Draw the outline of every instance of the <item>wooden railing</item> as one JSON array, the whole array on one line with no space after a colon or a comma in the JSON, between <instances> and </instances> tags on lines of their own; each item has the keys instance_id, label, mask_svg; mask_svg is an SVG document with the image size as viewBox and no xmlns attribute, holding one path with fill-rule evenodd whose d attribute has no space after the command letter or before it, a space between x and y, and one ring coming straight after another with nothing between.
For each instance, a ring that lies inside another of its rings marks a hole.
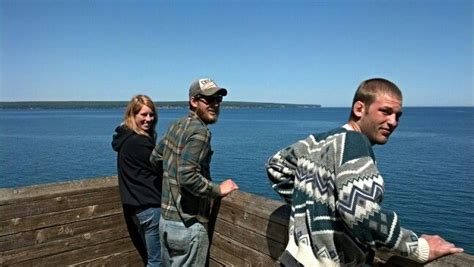
<instances>
[{"instance_id":1,"label":"wooden railing","mask_svg":"<svg viewBox=\"0 0 474 267\"><path fill-rule=\"evenodd\" d=\"M59 266L63 265L84 266L106 265L111 266L142 266L141 261L129 238L123 218L116 177L100 178L26 187L13 189L0 189L0 266ZM234 192L229 196L215 203L213 210L213 219L210 227L212 234L209 260L210 266L279 266L277 259L286 246L289 208L281 202L242 192ZM427 266L474 266L474 256L467 254L458 254L445 257L425 265ZM422 266L399 258L395 258L386 263L376 263L380 266Z\"/></svg>"}]
</instances>

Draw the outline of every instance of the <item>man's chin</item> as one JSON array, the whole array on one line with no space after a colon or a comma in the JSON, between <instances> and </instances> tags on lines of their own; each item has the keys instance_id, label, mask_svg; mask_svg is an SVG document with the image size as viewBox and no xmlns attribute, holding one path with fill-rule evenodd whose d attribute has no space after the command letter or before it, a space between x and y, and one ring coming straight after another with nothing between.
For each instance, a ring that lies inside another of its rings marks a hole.
<instances>
[{"instance_id":1,"label":"man's chin","mask_svg":"<svg viewBox=\"0 0 474 267\"><path fill-rule=\"evenodd\" d=\"M207 124L213 124L217 122L218 120L218 119L216 116L215 118L209 119L207 122Z\"/></svg>"},{"instance_id":2,"label":"man's chin","mask_svg":"<svg viewBox=\"0 0 474 267\"><path fill-rule=\"evenodd\" d=\"M218 118L218 116L204 116L202 117L201 118L201 119L204 123L209 124L213 124L217 122Z\"/></svg>"},{"instance_id":3,"label":"man's chin","mask_svg":"<svg viewBox=\"0 0 474 267\"><path fill-rule=\"evenodd\" d=\"M388 141L388 137L384 137L377 139L376 144L381 145L383 145L387 143Z\"/></svg>"}]
</instances>

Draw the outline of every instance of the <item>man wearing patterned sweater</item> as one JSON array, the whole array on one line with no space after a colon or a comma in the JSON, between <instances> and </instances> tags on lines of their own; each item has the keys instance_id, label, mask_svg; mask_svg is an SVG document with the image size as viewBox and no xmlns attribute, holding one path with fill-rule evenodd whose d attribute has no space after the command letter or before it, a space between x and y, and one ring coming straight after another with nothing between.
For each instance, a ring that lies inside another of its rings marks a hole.
<instances>
[{"instance_id":1,"label":"man wearing patterned sweater","mask_svg":"<svg viewBox=\"0 0 474 267\"><path fill-rule=\"evenodd\" d=\"M402 227L396 213L383 209L381 205L384 192L384 181L378 170L372 148L374 144L385 144L397 126L402 112L402 93L396 85L386 79L377 78L363 81L354 95L351 114L348 123L339 128L320 134L314 134L280 151L268 160L267 172L274 189L291 205L291 213L289 225L289 240L285 251L279 259L284 266L359 266L372 262L374 251L400 255L421 262L429 261L447 254L463 251L438 236L423 235L419 238L415 233Z\"/></svg>"}]
</instances>

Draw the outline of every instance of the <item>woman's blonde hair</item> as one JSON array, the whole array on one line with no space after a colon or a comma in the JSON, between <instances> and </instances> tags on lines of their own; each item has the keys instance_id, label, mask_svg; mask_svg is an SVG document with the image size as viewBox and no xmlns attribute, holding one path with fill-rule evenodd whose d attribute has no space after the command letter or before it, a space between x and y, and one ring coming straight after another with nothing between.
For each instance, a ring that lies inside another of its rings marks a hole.
<instances>
[{"instance_id":1,"label":"woman's blonde hair","mask_svg":"<svg viewBox=\"0 0 474 267\"><path fill-rule=\"evenodd\" d=\"M123 124L124 124L130 129L136 133L141 135L145 135L150 137L156 140L156 132L155 127L157 123L158 119L158 115L157 115L155 106L152 100L148 96L144 95L134 95L128 104L124 116L124 120ZM146 106L151 109L155 116L149 131L144 131L137 125L135 120L135 116L139 113L143 106Z\"/></svg>"}]
</instances>

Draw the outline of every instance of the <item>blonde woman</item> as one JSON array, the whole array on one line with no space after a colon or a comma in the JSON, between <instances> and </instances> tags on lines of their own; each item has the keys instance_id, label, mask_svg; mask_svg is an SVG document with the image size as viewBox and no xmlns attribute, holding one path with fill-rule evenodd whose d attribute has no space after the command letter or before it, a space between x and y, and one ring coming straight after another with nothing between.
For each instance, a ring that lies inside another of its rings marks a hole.
<instances>
[{"instance_id":1,"label":"blonde woman","mask_svg":"<svg viewBox=\"0 0 474 267\"><path fill-rule=\"evenodd\" d=\"M147 95L135 95L127 106L122 124L116 128L111 147L117 152L117 163L119 187L124 214L130 236L143 261L146 266L160 266L161 260L159 230L162 178L159 170L153 169L148 159L155 146L156 138L155 127L157 123L157 116L154 103Z\"/></svg>"}]
</instances>

